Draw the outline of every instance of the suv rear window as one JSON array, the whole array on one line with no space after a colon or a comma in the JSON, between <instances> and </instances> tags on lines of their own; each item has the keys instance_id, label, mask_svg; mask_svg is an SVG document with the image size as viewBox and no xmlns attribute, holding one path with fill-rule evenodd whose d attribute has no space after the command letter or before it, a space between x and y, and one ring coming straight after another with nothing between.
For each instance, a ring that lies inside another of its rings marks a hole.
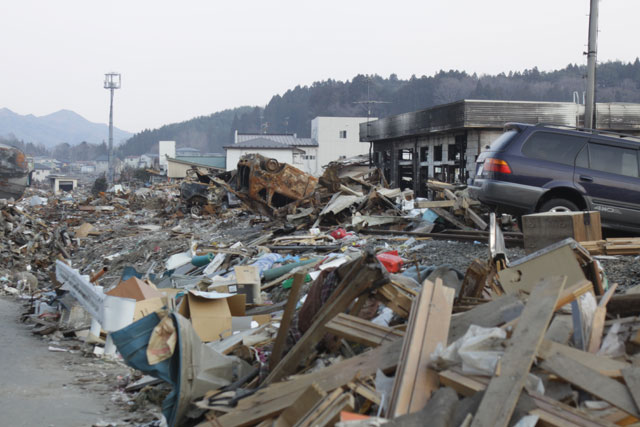
<instances>
[{"instance_id":1,"label":"suv rear window","mask_svg":"<svg viewBox=\"0 0 640 427\"><path fill-rule=\"evenodd\" d=\"M582 147L588 141L583 137L556 133L548 132L534 132L524 144L522 148L522 153L526 156L532 158L554 162L573 166L577 154Z\"/></svg>"},{"instance_id":2,"label":"suv rear window","mask_svg":"<svg viewBox=\"0 0 640 427\"><path fill-rule=\"evenodd\" d=\"M487 151L504 151L509 143L520 131L512 129L505 132L495 140L491 143Z\"/></svg>"}]
</instances>

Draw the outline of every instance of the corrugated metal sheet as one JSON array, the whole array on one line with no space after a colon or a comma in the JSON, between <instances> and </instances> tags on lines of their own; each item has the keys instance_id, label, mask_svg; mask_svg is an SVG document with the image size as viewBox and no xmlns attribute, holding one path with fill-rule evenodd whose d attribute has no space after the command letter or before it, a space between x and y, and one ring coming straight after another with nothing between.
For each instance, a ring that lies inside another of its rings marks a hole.
<instances>
[{"instance_id":1,"label":"corrugated metal sheet","mask_svg":"<svg viewBox=\"0 0 640 427\"><path fill-rule=\"evenodd\" d=\"M581 108L578 104L571 103L547 102L503 101L490 101L464 100L465 112L465 127L482 128L502 128L507 122L517 122L531 124L544 123L568 126L577 126L576 120Z\"/></svg>"},{"instance_id":2,"label":"corrugated metal sheet","mask_svg":"<svg viewBox=\"0 0 640 427\"><path fill-rule=\"evenodd\" d=\"M542 123L575 127L582 126L582 116L584 112L584 106L569 102L498 101L491 100L465 100L426 109L398 115L360 124L360 141L378 141L424 135L436 132L468 128L502 129L507 122L516 122L533 124ZM640 132L640 104L622 103L598 103L597 108L597 128L617 132Z\"/></svg>"},{"instance_id":3,"label":"corrugated metal sheet","mask_svg":"<svg viewBox=\"0 0 640 427\"><path fill-rule=\"evenodd\" d=\"M291 134L246 134L238 133L237 138L237 143L241 143L259 138L263 139L267 139L273 141L277 143L286 145L291 146L317 146L317 143L313 142L311 138L298 138Z\"/></svg>"}]
</instances>

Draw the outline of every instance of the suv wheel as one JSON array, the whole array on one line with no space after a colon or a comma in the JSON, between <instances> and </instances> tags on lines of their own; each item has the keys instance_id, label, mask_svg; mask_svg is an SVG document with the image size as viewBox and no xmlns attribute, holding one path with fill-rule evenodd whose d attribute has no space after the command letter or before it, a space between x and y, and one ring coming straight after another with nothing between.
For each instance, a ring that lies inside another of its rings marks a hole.
<instances>
[{"instance_id":1,"label":"suv wheel","mask_svg":"<svg viewBox=\"0 0 640 427\"><path fill-rule=\"evenodd\" d=\"M550 199L541 206L539 210L541 212L565 212L578 211L580 210L576 204L571 201L564 199Z\"/></svg>"}]
</instances>

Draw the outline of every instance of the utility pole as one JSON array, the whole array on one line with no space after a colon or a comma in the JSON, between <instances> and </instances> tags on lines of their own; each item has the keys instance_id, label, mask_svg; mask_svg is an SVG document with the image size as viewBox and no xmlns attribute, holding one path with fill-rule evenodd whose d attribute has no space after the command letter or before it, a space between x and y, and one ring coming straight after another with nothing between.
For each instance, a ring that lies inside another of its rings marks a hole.
<instances>
[{"instance_id":1,"label":"utility pole","mask_svg":"<svg viewBox=\"0 0 640 427\"><path fill-rule=\"evenodd\" d=\"M597 51L598 14L599 0L590 0L590 7L589 30L588 38L587 63L587 86L585 107L584 124L585 128L590 129L596 127L595 89L596 73Z\"/></svg>"},{"instance_id":2,"label":"utility pole","mask_svg":"<svg viewBox=\"0 0 640 427\"><path fill-rule=\"evenodd\" d=\"M115 169L114 164L113 141L113 108L114 90L121 88L121 76L119 73L111 72L105 74L104 88L110 90L110 103L109 126L108 162L108 181L110 184L114 184Z\"/></svg>"}]
</instances>

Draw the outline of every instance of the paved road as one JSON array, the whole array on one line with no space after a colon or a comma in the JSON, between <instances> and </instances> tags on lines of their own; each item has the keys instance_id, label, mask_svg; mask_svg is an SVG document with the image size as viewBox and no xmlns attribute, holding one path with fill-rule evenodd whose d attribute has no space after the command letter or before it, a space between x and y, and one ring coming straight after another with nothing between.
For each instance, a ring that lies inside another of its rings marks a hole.
<instances>
[{"instance_id":1,"label":"paved road","mask_svg":"<svg viewBox=\"0 0 640 427\"><path fill-rule=\"evenodd\" d=\"M105 407L109 401L107 396L89 393L73 383L77 377L69 364L71 354L50 352L47 343L31 334L28 327L18 322L18 318L21 308L17 302L4 298L0 298L0 425L17 427L54 426L90 426L100 420L111 418L105 412Z\"/></svg>"}]
</instances>

